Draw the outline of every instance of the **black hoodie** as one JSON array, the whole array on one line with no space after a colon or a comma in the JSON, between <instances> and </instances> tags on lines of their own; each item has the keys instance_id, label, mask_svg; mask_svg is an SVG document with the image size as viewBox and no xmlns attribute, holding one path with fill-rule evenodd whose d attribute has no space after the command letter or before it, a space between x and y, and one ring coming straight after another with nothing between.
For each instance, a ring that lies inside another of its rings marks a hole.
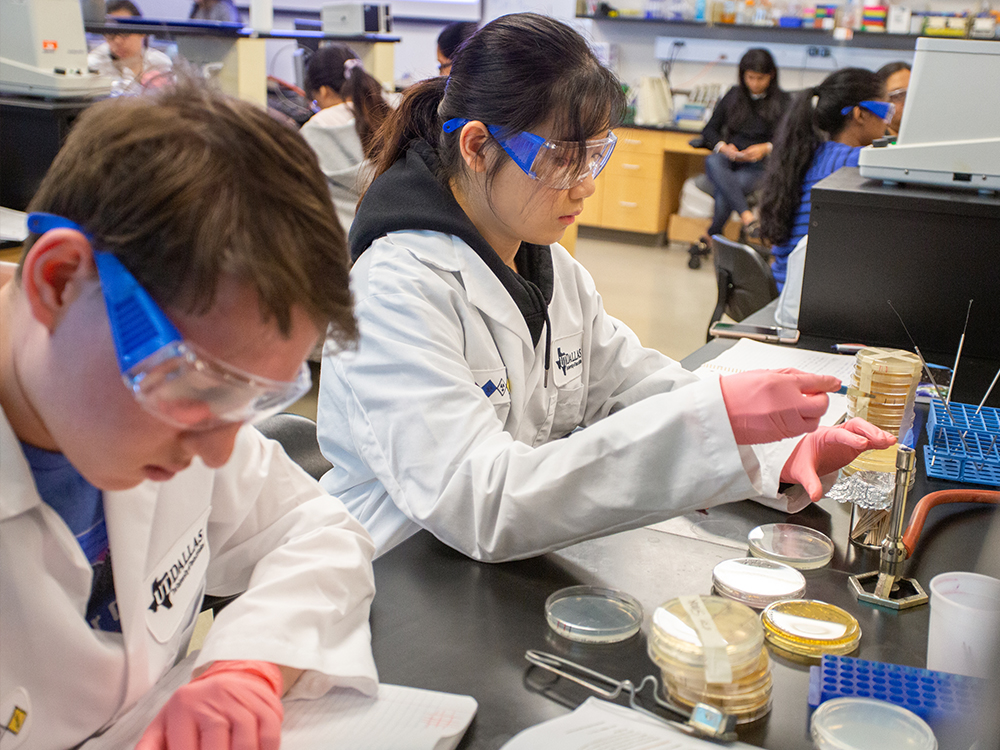
<instances>
[{"instance_id":1,"label":"black hoodie","mask_svg":"<svg viewBox=\"0 0 1000 750\"><path fill-rule=\"evenodd\" d=\"M522 243L515 258L519 274L506 266L460 207L448 187L440 182L435 175L438 159L431 146L425 141L414 141L403 156L373 182L361 201L349 234L352 261L356 261L375 240L393 231L412 230L436 231L455 236L467 243L498 278L524 317L535 347L545 330L546 335L545 367L549 369L550 331L547 308L552 298L554 282L550 246Z\"/></svg>"}]
</instances>

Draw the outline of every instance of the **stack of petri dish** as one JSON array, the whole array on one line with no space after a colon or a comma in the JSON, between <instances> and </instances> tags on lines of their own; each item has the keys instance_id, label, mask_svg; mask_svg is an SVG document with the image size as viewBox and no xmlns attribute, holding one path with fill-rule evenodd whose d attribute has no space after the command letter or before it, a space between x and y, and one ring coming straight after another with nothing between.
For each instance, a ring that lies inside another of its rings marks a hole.
<instances>
[{"instance_id":1,"label":"stack of petri dish","mask_svg":"<svg viewBox=\"0 0 1000 750\"><path fill-rule=\"evenodd\" d=\"M758 615L748 606L729 599L713 596L685 596L673 599L659 606L653 615L648 649L651 659L660 667L667 697L680 705L690 707L697 703L709 704L735 717L738 723L749 723L770 712L772 683L770 664Z\"/></svg>"},{"instance_id":2,"label":"stack of petri dish","mask_svg":"<svg viewBox=\"0 0 1000 750\"><path fill-rule=\"evenodd\" d=\"M727 560L716 565L713 571L713 590L715 594L734 600L756 609L762 609L777 601L800 598L805 591L806 581L802 573L787 565L775 561L751 557Z\"/></svg>"},{"instance_id":3,"label":"stack of petri dish","mask_svg":"<svg viewBox=\"0 0 1000 750\"><path fill-rule=\"evenodd\" d=\"M870 347L857 352L850 385L855 389L848 392L848 417L861 417L876 426L902 439L913 424L915 394L921 370L921 360L914 354L905 350ZM864 452L843 471L848 474L858 471L895 472L896 445L887 449Z\"/></svg>"}]
</instances>

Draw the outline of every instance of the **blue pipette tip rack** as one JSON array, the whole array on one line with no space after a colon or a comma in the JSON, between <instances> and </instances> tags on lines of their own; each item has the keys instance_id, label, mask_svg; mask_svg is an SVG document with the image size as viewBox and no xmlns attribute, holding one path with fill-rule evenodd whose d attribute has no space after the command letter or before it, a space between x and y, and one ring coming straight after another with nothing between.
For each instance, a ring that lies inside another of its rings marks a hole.
<instances>
[{"instance_id":1,"label":"blue pipette tip rack","mask_svg":"<svg viewBox=\"0 0 1000 750\"><path fill-rule=\"evenodd\" d=\"M933 399L930 404L930 414L926 424L928 443L924 448L925 472L929 476L956 481L1000 487L1000 408L982 407L978 412L975 405L950 402L947 409L940 399Z\"/></svg>"},{"instance_id":2,"label":"blue pipette tip rack","mask_svg":"<svg viewBox=\"0 0 1000 750\"><path fill-rule=\"evenodd\" d=\"M964 718L976 714L980 707L985 711L986 680L942 672L865 660L849 657L824 655L819 666L810 667L809 705L814 708L827 700L842 697L865 697L878 699L906 708L924 719L936 732L940 729L952 728Z\"/></svg>"}]
</instances>

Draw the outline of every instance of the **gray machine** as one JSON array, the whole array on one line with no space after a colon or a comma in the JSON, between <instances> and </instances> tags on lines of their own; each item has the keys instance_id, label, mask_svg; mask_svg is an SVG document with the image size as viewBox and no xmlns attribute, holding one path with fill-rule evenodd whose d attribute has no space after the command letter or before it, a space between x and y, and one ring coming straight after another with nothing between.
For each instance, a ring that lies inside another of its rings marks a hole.
<instances>
[{"instance_id":1,"label":"gray machine","mask_svg":"<svg viewBox=\"0 0 1000 750\"><path fill-rule=\"evenodd\" d=\"M88 71L88 51L84 31L83 15L79 0L0 0L0 16L4 20L0 27L0 93L57 99L99 96L109 94L111 80Z\"/></svg>"},{"instance_id":2,"label":"gray machine","mask_svg":"<svg viewBox=\"0 0 1000 750\"><path fill-rule=\"evenodd\" d=\"M1000 191L1000 46L997 42L957 39L919 38L917 42L911 79L898 138L894 144L880 143L863 149L859 159L861 177L892 182L924 184L985 191Z\"/></svg>"}]
</instances>

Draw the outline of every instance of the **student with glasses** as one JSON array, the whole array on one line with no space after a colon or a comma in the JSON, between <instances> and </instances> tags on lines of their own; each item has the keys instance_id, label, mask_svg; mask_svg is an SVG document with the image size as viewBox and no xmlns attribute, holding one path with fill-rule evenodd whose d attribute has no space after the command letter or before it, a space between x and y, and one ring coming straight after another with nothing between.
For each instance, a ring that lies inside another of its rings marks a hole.
<instances>
[{"instance_id":1,"label":"student with glasses","mask_svg":"<svg viewBox=\"0 0 1000 750\"><path fill-rule=\"evenodd\" d=\"M317 697L336 684L373 692L377 685L367 620L373 591L371 539L345 509L249 423L282 410L310 388L305 359L324 333L339 346L351 346L358 335L348 290L346 239L334 216L323 176L303 139L258 108L186 85L152 95L114 99L93 105L79 118L29 207L29 238L17 273L0 288L0 684L6 742L14 734L34 749L75 747L128 711L185 654L204 595L241 595L216 618L195 663L195 678L174 693L138 744L139 750L279 748L283 695Z\"/></svg>"},{"instance_id":2,"label":"student with glasses","mask_svg":"<svg viewBox=\"0 0 1000 750\"><path fill-rule=\"evenodd\" d=\"M429 79L408 90L381 130L375 179L362 199L351 233L352 284L362 336L356 353L323 359L318 415L321 448L334 465L321 482L365 524L382 553L424 527L448 545L476 559L496 561L529 557L585 539L651 523L711 505L761 495L782 509L799 509L822 495L821 477L849 462L861 450L893 441L861 420L836 429L816 428L837 378L763 371L702 380L656 351L643 348L631 330L605 312L591 277L557 242L580 213L617 141L613 132L626 105L620 83L594 56L582 36L558 21L532 13L501 16L476 33L456 55L450 77ZM795 502L778 493L779 481L804 482L806 491Z\"/></svg>"},{"instance_id":3,"label":"student with glasses","mask_svg":"<svg viewBox=\"0 0 1000 750\"><path fill-rule=\"evenodd\" d=\"M860 150L885 134L886 124L892 121L894 106L885 101L884 87L874 72L857 68L846 68L831 74L818 86L800 91L779 127L774 146L783 158L770 161L762 183L760 209L761 235L768 242L774 258L772 269L780 291L785 285L788 256L808 231L812 186L844 166L858 167Z\"/></svg>"},{"instance_id":4,"label":"student with glasses","mask_svg":"<svg viewBox=\"0 0 1000 750\"><path fill-rule=\"evenodd\" d=\"M130 93L139 91L145 85L157 79L169 76L172 70L172 61L164 52L149 47L148 34L128 33L126 26L123 32L109 32L104 34L105 41L88 54L88 67L103 75L113 77L121 82L121 90ZM111 0L107 3L106 10L108 18L142 18L141 10L130 0Z\"/></svg>"},{"instance_id":5,"label":"student with glasses","mask_svg":"<svg viewBox=\"0 0 1000 750\"><path fill-rule=\"evenodd\" d=\"M885 65L875 73L883 83L886 91L886 99L895 106L893 118L886 126L886 134L890 136L898 136L911 74L911 66L904 62L893 62Z\"/></svg>"}]
</instances>

